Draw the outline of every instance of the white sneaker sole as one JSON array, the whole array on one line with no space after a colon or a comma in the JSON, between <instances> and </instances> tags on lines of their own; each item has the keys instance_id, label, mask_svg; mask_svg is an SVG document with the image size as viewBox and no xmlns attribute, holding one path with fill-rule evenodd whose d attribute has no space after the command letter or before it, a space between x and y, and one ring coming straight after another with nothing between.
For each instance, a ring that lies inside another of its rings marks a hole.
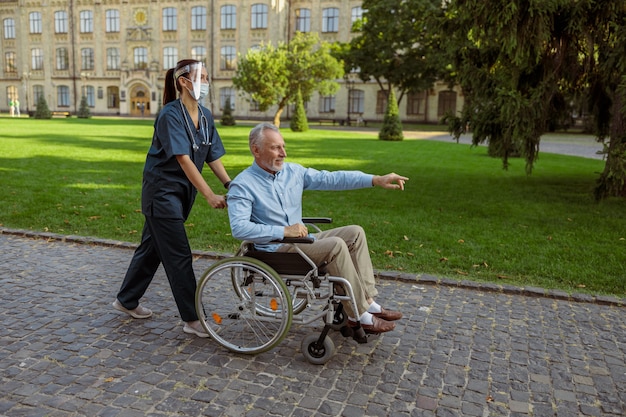
<instances>
[{"instance_id":1,"label":"white sneaker sole","mask_svg":"<svg viewBox=\"0 0 626 417\"><path fill-rule=\"evenodd\" d=\"M195 336L202 338L208 338L209 336L209 334L202 331L199 331L186 324L185 324L183 328L184 333L197 335Z\"/></svg>"},{"instance_id":2,"label":"white sneaker sole","mask_svg":"<svg viewBox=\"0 0 626 417\"><path fill-rule=\"evenodd\" d=\"M112 304L113 308L114 308L119 311L123 312L137 319L144 319L148 318L152 316L152 311L148 310L148 313L142 314L137 313L133 310L128 310L116 299Z\"/></svg>"}]
</instances>

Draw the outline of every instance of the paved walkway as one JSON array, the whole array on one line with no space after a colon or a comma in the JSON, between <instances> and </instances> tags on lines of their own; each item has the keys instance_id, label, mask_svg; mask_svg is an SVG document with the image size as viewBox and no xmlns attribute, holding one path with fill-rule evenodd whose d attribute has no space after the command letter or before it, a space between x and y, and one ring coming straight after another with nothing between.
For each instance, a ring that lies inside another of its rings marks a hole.
<instances>
[{"instance_id":1,"label":"paved walkway","mask_svg":"<svg viewBox=\"0 0 626 417\"><path fill-rule=\"evenodd\" d=\"M160 269L143 302L156 312L152 319L134 320L113 310L110 306L132 254L132 246L107 242L81 243L50 234L47 239L19 236L16 231L0 230L0 415L9 416L410 416L444 417L451 416L622 416L626 414L626 300L607 297L570 299L558 293L443 282L432 277L392 276L380 280L380 298L387 307L402 310L406 316L394 331L371 339L362 346L333 332L338 353L324 366L311 365L301 356L300 341L314 328L296 325L276 349L252 357L230 353L211 340L185 335L166 280ZM194 264L199 275L213 260L208 257L199 255Z\"/></svg>"}]
</instances>

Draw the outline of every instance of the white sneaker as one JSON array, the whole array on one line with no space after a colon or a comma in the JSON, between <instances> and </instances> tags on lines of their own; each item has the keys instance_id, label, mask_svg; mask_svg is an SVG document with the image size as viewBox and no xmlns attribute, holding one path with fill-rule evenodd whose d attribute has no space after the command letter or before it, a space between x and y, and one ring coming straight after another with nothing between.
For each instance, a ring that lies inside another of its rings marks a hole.
<instances>
[{"instance_id":1,"label":"white sneaker","mask_svg":"<svg viewBox=\"0 0 626 417\"><path fill-rule=\"evenodd\" d=\"M205 332L200 323L199 323L194 327L195 326L189 325L186 321L183 328L184 332L188 334L193 334L201 338L205 338L209 337L209 334ZM197 329L198 326L201 330Z\"/></svg>"},{"instance_id":2,"label":"white sneaker","mask_svg":"<svg viewBox=\"0 0 626 417\"><path fill-rule=\"evenodd\" d=\"M143 319L148 318L152 316L152 312L151 310L140 305L132 310L127 309L116 299L112 304L113 308L124 313L128 314L134 318L139 319Z\"/></svg>"}]
</instances>

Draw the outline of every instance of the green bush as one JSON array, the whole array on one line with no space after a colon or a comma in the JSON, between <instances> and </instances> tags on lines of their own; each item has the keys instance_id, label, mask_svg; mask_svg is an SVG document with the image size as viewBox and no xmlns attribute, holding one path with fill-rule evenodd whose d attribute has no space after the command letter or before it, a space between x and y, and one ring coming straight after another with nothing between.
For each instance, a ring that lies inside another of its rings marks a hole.
<instances>
[{"instance_id":1,"label":"green bush","mask_svg":"<svg viewBox=\"0 0 626 417\"><path fill-rule=\"evenodd\" d=\"M38 119L50 119L52 118L52 114L48 107L47 103L43 94L41 94L37 102L36 109L36 110L34 114L34 117Z\"/></svg>"},{"instance_id":2,"label":"green bush","mask_svg":"<svg viewBox=\"0 0 626 417\"><path fill-rule=\"evenodd\" d=\"M379 139L389 141L403 141L403 133L402 124L399 115L399 111L395 96L393 89L391 89L389 95L387 107L384 118L382 127L379 133Z\"/></svg>"},{"instance_id":3,"label":"green bush","mask_svg":"<svg viewBox=\"0 0 626 417\"><path fill-rule=\"evenodd\" d=\"M77 115L78 118L90 118L91 116L90 109L89 109L87 101L86 96L82 96L79 108Z\"/></svg>"},{"instance_id":4,"label":"green bush","mask_svg":"<svg viewBox=\"0 0 626 417\"><path fill-rule=\"evenodd\" d=\"M309 128L306 113L303 102L302 96L299 90L296 97L296 102L295 111L293 116L290 121L290 127L292 131L297 132L304 132L310 129Z\"/></svg>"},{"instance_id":5,"label":"green bush","mask_svg":"<svg viewBox=\"0 0 626 417\"><path fill-rule=\"evenodd\" d=\"M236 122L234 117L232 114L232 108L230 98L231 97L227 97L225 103L221 120L221 125L226 126L235 126Z\"/></svg>"}]
</instances>

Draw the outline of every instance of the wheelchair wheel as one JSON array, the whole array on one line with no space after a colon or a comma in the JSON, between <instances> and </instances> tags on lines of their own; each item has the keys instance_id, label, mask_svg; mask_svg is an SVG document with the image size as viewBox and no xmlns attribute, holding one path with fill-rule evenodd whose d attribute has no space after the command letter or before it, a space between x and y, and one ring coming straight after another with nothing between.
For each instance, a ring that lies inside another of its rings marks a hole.
<instances>
[{"instance_id":1,"label":"wheelchair wheel","mask_svg":"<svg viewBox=\"0 0 626 417\"><path fill-rule=\"evenodd\" d=\"M290 297L292 300L292 308L293 314L299 314L306 309L308 301L306 298L297 297L292 293L290 293ZM239 275L241 271L239 270L232 270L232 278L233 288L241 298L249 298L249 293L245 291L241 291L241 287L237 283L241 278ZM261 262L264 269L273 271L276 276L280 277L280 275L273 270L270 266L254 258L247 257L244 259L253 259L257 262ZM260 315L267 310L263 305L258 306ZM288 288L292 288L294 292L296 287L288 287L285 283L285 287L289 292ZM271 311L271 314L274 314L274 311ZM279 278L283 283L282 278Z\"/></svg>"},{"instance_id":2,"label":"wheelchair wheel","mask_svg":"<svg viewBox=\"0 0 626 417\"><path fill-rule=\"evenodd\" d=\"M301 350L306 360L313 364L319 365L324 364L330 360L335 353L336 349L333 340L326 336L322 344L318 344L319 334L314 333L306 336L301 343Z\"/></svg>"},{"instance_id":3,"label":"wheelchair wheel","mask_svg":"<svg viewBox=\"0 0 626 417\"><path fill-rule=\"evenodd\" d=\"M199 280L196 292L196 309L202 325L215 341L230 350L238 353L253 354L270 350L281 342L286 335L291 325L293 312L291 298L286 286L275 271L262 262L248 257L234 257L220 260L207 269Z\"/></svg>"}]
</instances>

